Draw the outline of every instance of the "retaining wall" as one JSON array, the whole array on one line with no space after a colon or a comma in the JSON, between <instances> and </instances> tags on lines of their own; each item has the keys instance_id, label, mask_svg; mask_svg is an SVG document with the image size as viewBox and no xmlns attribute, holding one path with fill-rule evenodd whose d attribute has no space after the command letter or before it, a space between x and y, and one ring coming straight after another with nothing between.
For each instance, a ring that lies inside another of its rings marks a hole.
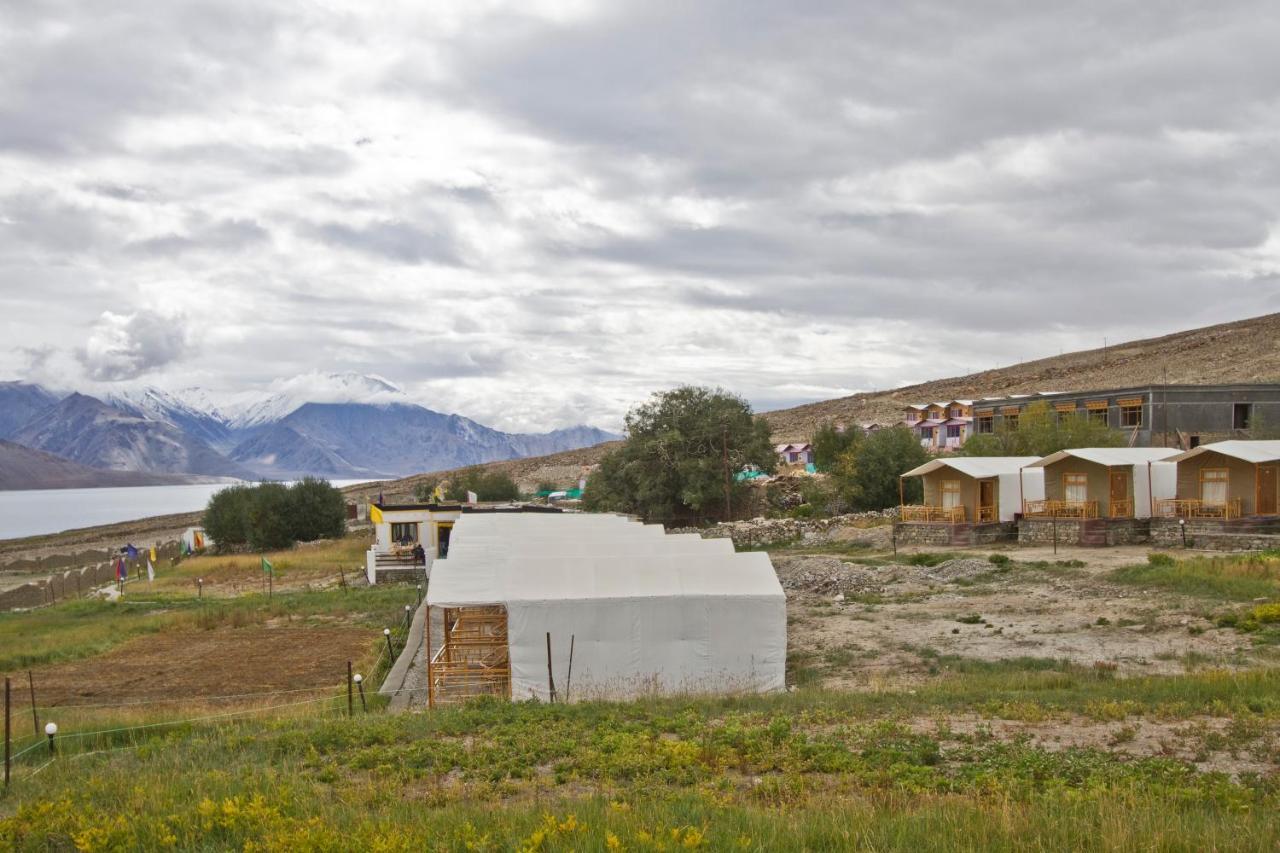
<instances>
[{"instance_id":1,"label":"retaining wall","mask_svg":"<svg viewBox=\"0 0 1280 853\"><path fill-rule=\"evenodd\" d=\"M898 522L893 526L898 545L936 545L965 546L989 544L1014 540L1017 535L1017 525L1012 522L1001 522L981 524L909 523Z\"/></svg>"},{"instance_id":2,"label":"retaining wall","mask_svg":"<svg viewBox=\"0 0 1280 853\"><path fill-rule=\"evenodd\" d=\"M1280 519L1242 519L1227 521L1211 519L1185 519L1186 547L1194 549L1228 551L1280 549ZM1179 519L1169 518L1151 519L1151 543L1161 547L1183 547L1183 530Z\"/></svg>"}]
</instances>

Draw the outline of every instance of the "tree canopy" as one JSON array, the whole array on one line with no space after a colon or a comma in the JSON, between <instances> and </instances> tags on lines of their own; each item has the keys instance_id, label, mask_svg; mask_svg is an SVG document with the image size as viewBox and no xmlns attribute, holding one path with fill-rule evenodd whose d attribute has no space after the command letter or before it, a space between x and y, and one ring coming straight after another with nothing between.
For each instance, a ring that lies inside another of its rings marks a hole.
<instances>
[{"instance_id":1,"label":"tree canopy","mask_svg":"<svg viewBox=\"0 0 1280 853\"><path fill-rule=\"evenodd\" d=\"M901 426L878 430L850 444L835 460L830 475L840 504L859 511L878 510L897 505L900 501L899 484L900 475L924 463L930 458L913 431ZM920 483L918 479L905 483L908 503L919 498Z\"/></svg>"},{"instance_id":2,"label":"tree canopy","mask_svg":"<svg viewBox=\"0 0 1280 853\"><path fill-rule=\"evenodd\" d=\"M861 429L855 427L841 430L833 423L827 423L818 429L812 439L815 468L821 472L829 472L833 470L839 457L846 451L858 443L864 437Z\"/></svg>"},{"instance_id":3,"label":"tree canopy","mask_svg":"<svg viewBox=\"0 0 1280 853\"><path fill-rule=\"evenodd\" d=\"M750 464L772 473L777 465L767 422L754 416L746 400L720 389L685 386L655 395L629 412L625 420L627 439L621 447L607 454L588 480L583 506L593 511L619 511L635 513L650 521L697 520L711 517L723 519L744 507L747 487L735 481L732 475Z\"/></svg>"},{"instance_id":4,"label":"tree canopy","mask_svg":"<svg viewBox=\"0 0 1280 853\"><path fill-rule=\"evenodd\" d=\"M1060 416L1045 400L1029 404L1018 418L1016 427L1012 428L1002 419L995 432L972 435L967 439L959 452L967 456L1046 456L1061 450L1071 448L1123 446L1126 437L1123 432L1093 420L1084 413L1071 413Z\"/></svg>"},{"instance_id":5,"label":"tree canopy","mask_svg":"<svg viewBox=\"0 0 1280 853\"><path fill-rule=\"evenodd\" d=\"M298 541L341 537L345 531L346 504L341 492L324 480L306 478L289 486L279 483L263 483L255 486L239 485L224 489L211 496L203 517L203 527L219 549L230 549L248 547L254 550L270 550L288 547Z\"/></svg>"}]
</instances>

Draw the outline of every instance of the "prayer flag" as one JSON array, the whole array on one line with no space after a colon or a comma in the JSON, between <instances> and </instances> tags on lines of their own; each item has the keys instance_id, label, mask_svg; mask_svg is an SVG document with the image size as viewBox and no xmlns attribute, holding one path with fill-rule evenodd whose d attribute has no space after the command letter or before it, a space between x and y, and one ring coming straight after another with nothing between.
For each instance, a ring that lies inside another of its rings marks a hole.
<instances>
[{"instance_id":1,"label":"prayer flag","mask_svg":"<svg viewBox=\"0 0 1280 853\"><path fill-rule=\"evenodd\" d=\"M152 561L148 558L147 565L147 569L148 581L153 583L155 575L154 568Z\"/></svg>"},{"instance_id":2,"label":"prayer flag","mask_svg":"<svg viewBox=\"0 0 1280 853\"><path fill-rule=\"evenodd\" d=\"M439 485L437 485L434 490L432 496L434 501L438 503L444 501L444 495L442 487Z\"/></svg>"},{"instance_id":3,"label":"prayer flag","mask_svg":"<svg viewBox=\"0 0 1280 853\"><path fill-rule=\"evenodd\" d=\"M131 544L126 545L126 551L129 559L132 560L137 559L138 555L138 551L136 547Z\"/></svg>"},{"instance_id":4,"label":"prayer flag","mask_svg":"<svg viewBox=\"0 0 1280 853\"><path fill-rule=\"evenodd\" d=\"M384 522L384 518L381 509L375 505L370 505L369 510L369 518L371 523L380 524Z\"/></svg>"},{"instance_id":5,"label":"prayer flag","mask_svg":"<svg viewBox=\"0 0 1280 853\"><path fill-rule=\"evenodd\" d=\"M116 566L116 575L118 579L122 580L127 577L127 570L123 558L118 558Z\"/></svg>"},{"instance_id":6,"label":"prayer flag","mask_svg":"<svg viewBox=\"0 0 1280 853\"><path fill-rule=\"evenodd\" d=\"M273 574L273 568L271 563L264 556L261 559L262 568L263 572L269 574Z\"/></svg>"},{"instance_id":7,"label":"prayer flag","mask_svg":"<svg viewBox=\"0 0 1280 853\"><path fill-rule=\"evenodd\" d=\"M153 545L150 549L150 560L153 562L157 561L158 557L157 556L157 548Z\"/></svg>"},{"instance_id":8,"label":"prayer flag","mask_svg":"<svg viewBox=\"0 0 1280 853\"><path fill-rule=\"evenodd\" d=\"M474 504L478 502L478 497L476 493L472 491L467 491L466 496L469 504Z\"/></svg>"}]
</instances>

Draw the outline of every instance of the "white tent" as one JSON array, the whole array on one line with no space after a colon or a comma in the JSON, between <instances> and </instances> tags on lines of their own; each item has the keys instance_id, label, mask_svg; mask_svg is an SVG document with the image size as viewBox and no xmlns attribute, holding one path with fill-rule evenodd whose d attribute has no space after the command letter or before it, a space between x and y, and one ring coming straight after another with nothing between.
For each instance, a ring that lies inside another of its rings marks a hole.
<instances>
[{"instance_id":1,"label":"white tent","mask_svg":"<svg viewBox=\"0 0 1280 853\"><path fill-rule=\"evenodd\" d=\"M999 521L1012 521L1021 510L1024 501L1042 500L1045 496L1043 469L1027 467L1038 461L1038 457L944 457L931 460L903 474L902 477L922 476L945 467L977 480L996 478L998 486Z\"/></svg>"},{"instance_id":2,"label":"white tent","mask_svg":"<svg viewBox=\"0 0 1280 853\"><path fill-rule=\"evenodd\" d=\"M1076 458L1109 468L1127 467L1132 469L1133 505L1133 518L1147 518L1153 515L1152 502L1175 498L1177 494L1177 466L1171 459L1180 453L1176 449L1164 448L1114 448L1086 448L1066 449L1042 458L1030 466L1041 469L1066 458Z\"/></svg>"},{"instance_id":3,"label":"white tent","mask_svg":"<svg viewBox=\"0 0 1280 853\"><path fill-rule=\"evenodd\" d=\"M618 516L583 514L465 513L455 525L449 557L435 562L427 598L428 608L505 606L511 699L549 698L547 632L551 634L551 667L561 695L568 679L571 637L573 645L572 698L625 697L648 692L724 692L781 690L784 686L786 647L786 599L766 553L735 553L729 540L665 534L660 525L644 525Z\"/></svg>"},{"instance_id":4,"label":"white tent","mask_svg":"<svg viewBox=\"0 0 1280 853\"><path fill-rule=\"evenodd\" d=\"M1227 440L1201 445L1176 456L1169 460L1175 463L1194 458L1206 452L1215 452L1250 463L1257 464L1280 461L1280 440Z\"/></svg>"}]
</instances>

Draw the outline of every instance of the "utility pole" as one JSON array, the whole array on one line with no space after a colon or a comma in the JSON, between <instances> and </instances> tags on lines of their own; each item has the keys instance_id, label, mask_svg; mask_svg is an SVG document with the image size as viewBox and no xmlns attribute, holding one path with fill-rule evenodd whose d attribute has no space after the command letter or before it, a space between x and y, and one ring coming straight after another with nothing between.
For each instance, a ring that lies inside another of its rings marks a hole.
<instances>
[{"instance_id":1,"label":"utility pole","mask_svg":"<svg viewBox=\"0 0 1280 853\"><path fill-rule=\"evenodd\" d=\"M725 505L724 518L726 522L731 520L731 482L728 453L727 452L727 425L722 427L722 453L724 472L724 501Z\"/></svg>"}]
</instances>

